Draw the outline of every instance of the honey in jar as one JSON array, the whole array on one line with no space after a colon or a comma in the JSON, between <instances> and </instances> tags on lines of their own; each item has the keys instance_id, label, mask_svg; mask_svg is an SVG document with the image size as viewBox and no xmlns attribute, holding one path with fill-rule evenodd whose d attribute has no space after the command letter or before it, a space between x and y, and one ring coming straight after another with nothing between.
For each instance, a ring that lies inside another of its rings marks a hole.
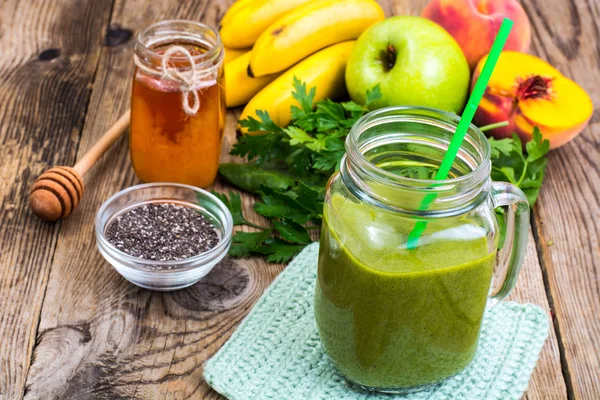
<instances>
[{"instance_id":1,"label":"honey in jar","mask_svg":"<svg viewBox=\"0 0 600 400\"><path fill-rule=\"evenodd\" d=\"M200 187L210 186L215 181L220 157L225 111L223 60L224 52L217 32L204 24L188 21L164 21L151 26L140 33L135 46L135 59L136 67L133 80L131 105L130 152L133 167L139 179L145 182L178 182Z\"/></svg>"}]
</instances>

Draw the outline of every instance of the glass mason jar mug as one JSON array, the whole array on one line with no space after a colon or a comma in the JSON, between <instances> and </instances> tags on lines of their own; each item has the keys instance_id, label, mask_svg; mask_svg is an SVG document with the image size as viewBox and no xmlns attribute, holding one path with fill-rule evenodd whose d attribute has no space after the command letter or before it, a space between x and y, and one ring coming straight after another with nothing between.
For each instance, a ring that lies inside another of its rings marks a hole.
<instances>
[{"instance_id":1,"label":"glass mason jar mug","mask_svg":"<svg viewBox=\"0 0 600 400\"><path fill-rule=\"evenodd\" d=\"M447 180L433 180L458 123L458 116L427 108L393 107L369 113L355 124L346 140L346 154L342 160L339 173L334 174L328 184L324 210L315 299L315 317L324 348L340 371L350 380L368 389L395 392L419 390L462 371L475 356L484 309L504 298L514 287L526 247L529 219L529 206L523 192L508 183L491 182L490 146L484 135L474 126L470 127ZM507 229L503 247L499 250L499 227L495 214L495 207L505 207ZM409 245L409 236L417 224L425 228L418 238L417 246Z\"/></svg>"},{"instance_id":2,"label":"glass mason jar mug","mask_svg":"<svg viewBox=\"0 0 600 400\"><path fill-rule=\"evenodd\" d=\"M225 101L223 64L224 50L217 32L206 25L192 21L172 20L159 22L148 27L138 35L134 50L135 71L133 79L131 106L130 153L133 167L139 179L145 182L176 182L201 187L210 186L216 177L221 148L225 114Z\"/></svg>"}]
</instances>

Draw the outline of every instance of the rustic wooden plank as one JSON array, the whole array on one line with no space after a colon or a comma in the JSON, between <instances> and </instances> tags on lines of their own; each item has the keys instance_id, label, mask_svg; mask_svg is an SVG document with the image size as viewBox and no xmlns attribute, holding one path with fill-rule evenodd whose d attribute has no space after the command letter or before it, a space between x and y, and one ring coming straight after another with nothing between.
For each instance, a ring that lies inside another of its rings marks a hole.
<instances>
[{"instance_id":1,"label":"rustic wooden plank","mask_svg":"<svg viewBox=\"0 0 600 400\"><path fill-rule=\"evenodd\" d=\"M542 350L535 369L532 375L526 395L527 399L534 400L565 399L567 395L565 380L562 375L559 351L559 345L555 331L551 324L548 338ZM527 251L521 271L515 289L507 299L525 303L532 303L542 307L551 317L551 311L545 289L534 238L530 232Z\"/></svg>"},{"instance_id":2,"label":"rustic wooden plank","mask_svg":"<svg viewBox=\"0 0 600 400\"><path fill-rule=\"evenodd\" d=\"M200 283L189 289L169 294L152 293L135 287L124 280L103 260L96 249L93 237L93 219L98 205L113 193L137 182L130 165L125 139L87 177L88 190L79 210L64 225L60 235L41 318L35 355L27 383L27 398L46 398L51 395L63 398L164 398L219 398L202 380L202 363L221 346L282 267L278 265L268 265L261 259L224 262ZM128 105L132 69L130 41L103 51L90 107L93 111L88 114L83 134L79 158ZM177 3L166 1L155 1L146 5L143 13L139 13L139 1L116 1L112 17L113 25L112 38L127 37L126 30L137 32L150 22L168 18L200 19L216 27L226 4L211 2ZM226 149L235 139L236 115L231 112L227 119ZM250 199L245 197L245 206L250 208ZM229 159L225 152L223 160Z\"/></svg>"},{"instance_id":3,"label":"rustic wooden plank","mask_svg":"<svg viewBox=\"0 0 600 400\"><path fill-rule=\"evenodd\" d=\"M554 323L561 343L561 354L569 398L591 399L600 397L600 381L597 376L600 369L600 280L600 148L600 115L597 109L589 127L575 140L551 154L547 177L537 206L534 228L545 279L549 287L555 315ZM546 7L533 0L523 2L535 27L533 42L535 52L587 89L596 107L600 102L598 87L600 80L600 29L598 23L600 16L600 2L588 0L553 2L552 7Z\"/></svg>"},{"instance_id":4,"label":"rustic wooden plank","mask_svg":"<svg viewBox=\"0 0 600 400\"><path fill-rule=\"evenodd\" d=\"M93 216L99 204L111 194L136 182L130 167L125 140L88 177L88 191L79 211L65 223L59 239L42 314L34 360L27 383L29 398L44 398L50 395L68 398L94 397L103 398L123 397L132 398L168 397L219 398L201 379L202 363L221 346L270 282L283 268L279 265L267 265L260 259L226 262L219 266L206 280L190 289L170 294L151 293L137 288L126 282L104 262L96 251L93 239ZM154 1L139 12L139 2L124 0L116 2L113 13L114 30L110 36L118 45L103 51L90 110L102 110L99 114L89 113L85 125L79 157L125 108L128 101L128 87L132 68L130 42L119 45L119 38L127 38L126 29L137 31L149 22L170 17L200 18L207 1L174 5L166 1ZM528 398L564 398L565 388L558 361L556 336L551 331L551 337L543 352L528 391ZM520 301L531 301L549 310L534 246L530 245L526 264L514 297ZM418 2L395 1L384 3L385 12L418 14L422 7ZM212 2L204 12L202 19L214 25L225 8L227 2ZM235 114L229 113L227 123L226 150L234 140ZM252 199L244 195L244 206L249 211ZM217 190L227 189L219 183Z\"/></svg>"},{"instance_id":5,"label":"rustic wooden plank","mask_svg":"<svg viewBox=\"0 0 600 400\"><path fill-rule=\"evenodd\" d=\"M20 398L23 393L51 263L61 224L43 224L28 211L28 189L34 179L47 167L56 164L70 164L75 158L79 137L90 94L90 87L99 57L101 33L109 17L111 2L75 2L67 0L47 1L42 0L23 2L8 0L0 3L0 19L1 23L0 46L3 50L0 54L0 118L3 122L0 126L0 210L0 339L0 398Z\"/></svg>"},{"instance_id":6,"label":"rustic wooden plank","mask_svg":"<svg viewBox=\"0 0 600 400\"><path fill-rule=\"evenodd\" d=\"M561 363L559 351L560 345L554 327L551 327L548 339L542 351L525 395L526 399L562 399L567 397L567 390L566 383L561 370ZM536 241L530 233L526 258L515 289L508 299L523 302L530 302L538 305L545 309L550 315L552 313L544 285L542 272L536 249ZM428 1L424 0L417 1L409 0L393 0L392 9L394 14L407 14L419 15ZM538 29L535 21L533 29Z\"/></svg>"},{"instance_id":7,"label":"rustic wooden plank","mask_svg":"<svg viewBox=\"0 0 600 400\"><path fill-rule=\"evenodd\" d=\"M528 399L565 399L567 390L565 380L562 374L559 352L559 342L554 327L551 327L548 339L542 351L530 381L528 389L524 397ZM542 277L542 272L537 253L535 240L530 233L526 257L515 289L508 299L518 301L523 303L528 302L538 305L551 314L550 306ZM391 11L395 14L406 14L419 15L429 0L392 0Z\"/></svg>"}]
</instances>

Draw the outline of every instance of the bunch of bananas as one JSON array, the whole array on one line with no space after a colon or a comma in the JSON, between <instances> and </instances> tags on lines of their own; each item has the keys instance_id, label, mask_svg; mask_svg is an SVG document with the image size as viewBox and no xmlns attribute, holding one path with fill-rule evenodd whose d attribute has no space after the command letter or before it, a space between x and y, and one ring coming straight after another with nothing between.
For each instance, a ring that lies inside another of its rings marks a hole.
<instances>
[{"instance_id":1,"label":"bunch of bananas","mask_svg":"<svg viewBox=\"0 0 600 400\"><path fill-rule=\"evenodd\" d=\"M246 104L241 117L256 116L256 110L266 110L277 125L284 126L291 122L290 106L294 101L291 95L294 76L306 83L308 87L316 87L315 102L327 98L339 97L345 92L344 73L347 60L359 35L371 25L384 19L384 12L375 0L237 0L222 18L220 33L225 49L226 100L228 108Z\"/></svg>"}]
</instances>

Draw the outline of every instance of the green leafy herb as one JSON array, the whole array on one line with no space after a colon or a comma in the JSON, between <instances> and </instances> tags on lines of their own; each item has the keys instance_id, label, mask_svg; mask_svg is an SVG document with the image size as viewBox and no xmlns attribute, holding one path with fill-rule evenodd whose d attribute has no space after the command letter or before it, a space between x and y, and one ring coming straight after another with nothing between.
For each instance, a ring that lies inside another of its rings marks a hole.
<instances>
[{"instance_id":1,"label":"green leafy herb","mask_svg":"<svg viewBox=\"0 0 600 400\"><path fill-rule=\"evenodd\" d=\"M230 254L236 257L246 257L250 255L266 255L269 262L286 262L312 241L309 231L319 227L321 223L326 182L339 165L345 149L344 142L347 134L356 121L368 112L369 105L381 97L381 91L378 85L367 92L367 104L363 106L353 102L335 102L329 99L319 101L313 106L316 88L307 88L306 84L294 78L292 95L298 104L291 107L292 122L285 129L275 125L266 111L257 111L257 118L249 117L239 123L250 131L261 131L266 133L259 136L243 135L233 147L231 154L247 158L248 163L222 163L218 171L228 181L239 188L258 195L260 199L254 205L253 210L267 219L268 226L260 226L247 220L242 213L240 195L229 191L229 196L217 194L232 211L235 225L246 225L258 230L254 232L238 232L233 236ZM533 138L526 146L525 154L519 136L501 140L490 139L492 167L492 179L510 182L520 187L525 193L532 206L536 202L547 162L546 155L549 150L549 143L536 128L533 133ZM419 179L430 179L435 173L434 169L410 165L402 174ZM499 209L501 223L504 216Z\"/></svg>"},{"instance_id":2,"label":"green leafy herb","mask_svg":"<svg viewBox=\"0 0 600 400\"><path fill-rule=\"evenodd\" d=\"M281 236L281 238L289 242L299 244L307 244L311 242L310 236L305 228L301 225L293 221L284 219L280 221L274 221L273 225L275 229Z\"/></svg>"},{"instance_id":3,"label":"green leafy herb","mask_svg":"<svg viewBox=\"0 0 600 400\"><path fill-rule=\"evenodd\" d=\"M303 244L292 244L277 238L269 238L264 242L263 246L257 249L256 252L260 254L267 255L267 260L270 262L287 262L300 251L306 246Z\"/></svg>"},{"instance_id":4,"label":"green leafy herb","mask_svg":"<svg viewBox=\"0 0 600 400\"><path fill-rule=\"evenodd\" d=\"M317 214L298 201L300 189L296 188L286 192L277 191L267 188L263 188L261 199L262 201L255 203L254 210L258 213L269 218L285 218L300 224L304 224L312 220L315 222L320 222L320 214L322 210ZM322 196L315 200L323 207Z\"/></svg>"},{"instance_id":5,"label":"green leafy herb","mask_svg":"<svg viewBox=\"0 0 600 400\"><path fill-rule=\"evenodd\" d=\"M268 133L260 136L243 135L233 147L230 154L246 157L257 166L284 169L297 176L301 182L305 176L316 175L324 181L335 171L344 152L344 141L348 131L356 121L368 111L368 105L382 96L378 85L368 92L366 107L352 102L339 103L328 99L317 102L313 110L312 104L315 94L315 88L307 89L306 84L294 78L292 94L299 106L292 106L292 123L286 128L275 127L267 112L257 112L260 121L252 117L240 121L240 125L252 131L263 131ZM260 186L253 188L252 192L258 191ZM229 180L232 176L221 173Z\"/></svg>"},{"instance_id":6,"label":"green leafy herb","mask_svg":"<svg viewBox=\"0 0 600 400\"><path fill-rule=\"evenodd\" d=\"M367 89L366 98L366 102L367 106L374 102L374 101L379 100L382 96L381 90L379 85L377 85L372 88L368 90Z\"/></svg>"},{"instance_id":7,"label":"green leafy herb","mask_svg":"<svg viewBox=\"0 0 600 400\"><path fill-rule=\"evenodd\" d=\"M271 230L266 229L258 232L247 232L239 231L234 234L232 238L232 242L229 253L235 257L247 257L252 253L257 251L270 236L271 234Z\"/></svg>"},{"instance_id":8,"label":"green leafy herb","mask_svg":"<svg viewBox=\"0 0 600 400\"><path fill-rule=\"evenodd\" d=\"M246 128L252 132L256 131L275 132L280 132L283 130L273 122L270 117L267 111L261 110L257 110L256 113L260 120L259 121L252 117L250 117L244 120L240 121L241 126Z\"/></svg>"},{"instance_id":9,"label":"green leafy herb","mask_svg":"<svg viewBox=\"0 0 600 400\"><path fill-rule=\"evenodd\" d=\"M239 225L246 225L251 226L257 228L262 228L256 225L245 219L242 212L242 205L241 198L240 194L229 190L229 196L213 191L212 193L221 200L225 204L232 214L232 218L234 226Z\"/></svg>"},{"instance_id":10,"label":"green leafy herb","mask_svg":"<svg viewBox=\"0 0 600 400\"><path fill-rule=\"evenodd\" d=\"M219 166L219 171L222 175L227 177L228 181L238 187L244 190L256 194L260 193L258 189L264 186L276 190L286 190L295 184L295 178L287 172L276 169L272 169L251 164L224 163Z\"/></svg>"},{"instance_id":11,"label":"green leafy herb","mask_svg":"<svg viewBox=\"0 0 600 400\"><path fill-rule=\"evenodd\" d=\"M550 149L550 145L548 140L544 140L539 129L536 126L533 131L533 137L526 145L526 155L523 151L523 147L520 138L515 134L510 138L498 140L490 138L492 170L492 179L498 181L507 181L521 188L525 194L532 207L536 202L544 176L547 163L546 155Z\"/></svg>"}]
</instances>

